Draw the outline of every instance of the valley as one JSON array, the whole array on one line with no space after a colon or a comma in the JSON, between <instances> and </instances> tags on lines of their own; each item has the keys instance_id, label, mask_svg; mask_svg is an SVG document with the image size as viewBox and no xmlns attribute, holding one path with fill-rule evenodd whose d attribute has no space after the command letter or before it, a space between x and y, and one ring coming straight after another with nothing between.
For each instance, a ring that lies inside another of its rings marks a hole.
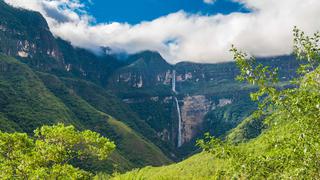
<instances>
[{"instance_id":1,"label":"valley","mask_svg":"<svg viewBox=\"0 0 320 180\"><path fill-rule=\"evenodd\" d=\"M133 177L150 178L168 177L174 179L184 175L185 179L200 178L208 179L213 174L224 175L224 169L233 170L240 167L238 161L249 162L256 157L267 157L271 154L283 153L272 149L285 139L297 139L287 131L300 132L299 127L304 125L303 121L291 124L286 118L290 116L284 109L278 109L271 106L266 108L269 114L263 114L257 119L254 113L261 106L260 102L254 102L252 93L261 89L270 91L257 95L259 101L270 94L296 88L297 84L293 84L291 80L300 76L296 70L302 65L295 54L256 58L257 63L261 64L256 71L247 67L247 81L237 81L238 74L245 74L243 69L239 68L239 61L232 60L221 63L198 63L185 60L172 65L157 51L147 50L136 53L126 54L121 59L119 54L108 53L108 47L101 47L97 52L81 48L52 34L47 21L40 13L20 8L15 8L0 0L0 132L9 133L19 132L31 136L37 128L46 125L54 125L61 123L74 127L78 130L90 130L110 139L117 146L108 159L81 159L86 163L72 162L79 168L99 176L103 179L111 178L128 179ZM268 80L272 79L268 68L276 68L279 79L274 84L274 89L269 90L267 85L261 84L260 77L251 77L253 73L266 72ZM281 94L272 99L278 103L275 107L285 104L280 102L285 96ZM292 112L302 117L300 104L295 104L289 99L290 106L297 105L299 110ZM233 150L240 156L248 157L239 160L236 156L225 157L225 153L232 154ZM313 91L314 98L305 100L306 104L318 99L317 89ZM317 82L313 82L304 86L313 88ZM211 156L211 150L218 154L216 157ZM221 148L215 151L211 146ZM209 132L211 139L206 139ZM199 138L204 141L199 145ZM295 95L301 93L293 91ZM318 107L312 104L312 108ZM300 83L305 83L302 79Z\"/></svg>"},{"instance_id":2,"label":"valley","mask_svg":"<svg viewBox=\"0 0 320 180\"><path fill-rule=\"evenodd\" d=\"M174 65L167 63L157 52L147 51L131 56L130 59L131 64L121 68L112 76L108 87L120 98L126 103L157 132L160 137L172 146L172 148L178 147L176 155L181 158L190 152L196 151L194 144L197 138L201 138L205 132L209 132L219 137L226 135L228 131L237 126L242 120L250 115L257 107L249 98L249 93L253 91L256 87L240 83L235 80L238 71L234 63L209 64L200 64L185 62ZM291 56L285 56L266 59L260 59L259 61L267 65L280 67L283 82L287 81L295 76L294 69L299 65ZM183 154L178 154L181 146Z\"/></svg>"},{"instance_id":3,"label":"valley","mask_svg":"<svg viewBox=\"0 0 320 180\"><path fill-rule=\"evenodd\" d=\"M65 100L64 93L71 91L70 93L96 109L116 117L162 149L163 152L173 160L177 160L186 156L195 151L194 142L206 132L210 132L217 136L222 136L235 127L257 107L249 100L248 95L254 88L236 81L235 78L238 71L234 63L208 64L200 64L184 62L173 65L168 63L158 52L146 51L129 56L126 61L118 61L115 57L104 54L96 55L84 49L72 47L67 41L53 37L49 30L45 21L40 14L10 7L2 2L1 20L1 53L14 57L26 64L33 70L51 92L65 104L71 103L75 100ZM271 58L274 60L260 60L272 66L279 66L283 76L283 81L289 79L297 63L289 56ZM31 18L25 21L19 18L27 16ZM29 28L33 22L38 22L35 26ZM15 27L14 21L20 27ZM62 86L66 90L59 90Z\"/></svg>"}]
</instances>

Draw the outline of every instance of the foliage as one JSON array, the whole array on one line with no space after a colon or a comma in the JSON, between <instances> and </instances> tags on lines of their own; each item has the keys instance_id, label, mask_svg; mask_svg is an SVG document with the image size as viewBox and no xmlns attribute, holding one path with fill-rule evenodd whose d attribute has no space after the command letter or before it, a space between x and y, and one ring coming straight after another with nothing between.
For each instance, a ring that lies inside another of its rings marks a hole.
<instances>
[{"instance_id":1,"label":"foliage","mask_svg":"<svg viewBox=\"0 0 320 180\"><path fill-rule=\"evenodd\" d=\"M263 122L263 118L254 118L254 116L250 116L246 118L238 125L238 126L227 133L225 139L227 141L235 143L245 142L257 137L265 130L267 129L267 125Z\"/></svg>"},{"instance_id":2,"label":"foliage","mask_svg":"<svg viewBox=\"0 0 320 180\"><path fill-rule=\"evenodd\" d=\"M112 179L117 180L129 180L138 179L163 180L184 179L205 180L212 179L212 175L216 170L218 168L223 166L223 161L218 160L213 158L211 154L207 153L200 153L189 158L179 163L173 164L167 166L159 167L146 167L141 169L137 169L122 175L118 174L114 174ZM98 174L96 179L102 179L106 176L102 174Z\"/></svg>"},{"instance_id":3,"label":"foliage","mask_svg":"<svg viewBox=\"0 0 320 180\"><path fill-rule=\"evenodd\" d=\"M89 129L99 133L115 141L120 148L113 152L107 160L101 161L93 159L86 159L86 163L78 164L81 168L91 172L98 171L111 172L116 169L121 172L137 167L141 167L147 165L161 165L171 162L154 144L147 140L136 131L130 128L125 124L118 122L119 126L110 123L111 116L102 112L115 114L119 119L126 118L125 122L140 123L129 116L121 115L117 115L117 113L125 113L130 111L124 108L120 109L121 104L117 104L117 100L112 100L111 97L97 90L104 88L99 88L85 84L83 90L79 95L99 93L102 97L97 97L100 101L98 102L109 101L110 104L104 103L99 106L93 103L90 99L83 96L78 96L78 91L70 89L66 86L67 82L63 82L56 76L44 73L34 73L34 71L24 64L11 57L0 55L0 130L6 132L25 132L32 135L34 129L44 124L49 125L55 124L60 122L73 125L79 129ZM139 150L142 154L137 155L133 153L133 149ZM98 89L92 93L89 88ZM107 111L107 106L111 107L111 111ZM131 139L130 143L124 139ZM76 81L73 78L69 81ZM143 123L138 126L143 126Z\"/></svg>"},{"instance_id":4,"label":"foliage","mask_svg":"<svg viewBox=\"0 0 320 180\"><path fill-rule=\"evenodd\" d=\"M13 58L4 55L0 55L0 110L1 118L0 130L4 131L13 130L22 130L23 132L32 133L33 130L44 124L54 124L60 122L68 124L74 124L77 128L81 126L71 114L71 113L63 103L48 90L34 72L29 67Z\"/></svg>"},{"instance_id":5,"label":"foliage","mask_svg":"<svg viewBox=\"0 0 320 180\"><path fill-rule=\"evenodd\" d=\"M320 166L318 149L319 149L320 136L319 132L320 128L318 120L320 119L320 68L319 64L320 60L319 45L320 36L317 32L313 37L309 37L295 27L294 32L295 53L299 59L305 61L298 70L299 76L292 81L293 86L285 89L276 88L279 81L277 74L277 69L273 69L257 64L254 58L247 58L246 54L239 51L234 47L230 50L234 53L234 57L239 67L241 72L237 79L259 86L259 91L250 94L253 101L259 101L259 110L255 113L256 117L266 116L266 123L273 126L267 134L269 138L264 139L268 149L258 153L253 150L245 152L241 145L232 145L210 137L200 141L198 143L204 150L213 153L216 158L224 158L230 161L231 167L226 173L230 176L235 176L245 178L273 178L277 177L286 178L319 178ZM276 134L272 128L279 128L278 123L287 128L286 133Z\"/></svg>"},{"instance_id":6,"label":"foliage","mask_svg":"<svg viewBox=\"0 0 320 180\"><path fill-rule=\"evenodd\" d=\"M256 87L245 83L237 82L234 78L239 71L235 63L203 64L184 62L179 63L173 66L169 66L161 57L154 54L145 55L145 53L141 53L128 58L128 65L120 69L114 74L110 80L109 87L111 89L128 104L133 111L153 129L160 134L167 132L163 139L171 144L169 151L179 158L188 155L196 150L194 143L203 133L208 131L217 137L226 135L227 132L238 125L242 120L250 115L256 108L256 103L252 102L248 96L250 92L256 89ZM183 104L184 97L196 95L203 95L213 104L218 104L220 99L228 99L232 100L232 104L221 107L210 108L209 111L203 119L202 129L198 132L199 134L179 149L176 148L176 133L170 131L177 128L177 119L175 103L167 98L172 96L170 73L172 69L176 69L176 86L178 94L178 100ZM281 83L287 81L293 76L297 62L291 55L267 59L259 59L257 60L265 65L278 66L281 79ZM150 139L150 134L142 133L142 134L160 147L166 152L161 144L157 143L154 139ZM141 88L134 87L134 84L140 82L140 76L144 82ZM141 129L144 133L146 128Z\"/></svg>"},{"instance_id":7,"label":"foliage","mask_svg":"<svg viewBox=\"0 0 320 180\"><path fill-rule=\"evenodd\" d=\"M87 130L81 132L76 130L74 126L66 126L61 124L50 126L43 126L34 131L34 137L28 137L28 135L24 133L6 133L0 132L0 178L3 179L85 179L90 177L93 175L73 165L75 161L81 161L87 158L97 158L100 160L105 160L115 148L115 144L108 139L99 135L98 133Z\"/></svg>"},{"instance_id":8,"label":"foliage","mask_svg":"<svg viewBox=\"0 0 320 180\"><path fill-rule=\"evenodd\" d=\"M216 137L220 137L226 135L226 133L230 130L234 128L253 112L257 107L257 105L251 101L247 94L250 92L241 92L241 93L234 95L230 98L233 102L231 104L224 106L220 107L218 106L216 107L212 110L207 113L204 119L205 119L205 125L206 131L204 132L210 132L210 134Z\"/></svg>"},{"instance_id":9,"label":"foliage","mask_svg":"<svg viewBox=\"0 0 320 180\"><path fill-rule=\"evenodd\" d=\"M148 165L162 165L171 162L163 153L160 149L151 142L147 140L136 131L125 124L104 113L105 109L103 109L91 101L86 101L76 94L77 91L68 88L64 82L54 75L43 73L39 73L39 76L43 81L48 89L66 105L72 112L78 121L87 129L93 130L115 141L117 145L117 154L112 154L111 158L115 161L111 162L116 165L122 171L131 169L135 167L142 167ZM98 171L104 171L107 169L110 173L110 167L105 167L113 164L105 162L97 165L89 163L82 164L89 170L94 169ZM83 95L83 92L78 94ZM88 90L86 93L90 93ZM99 110L95 109L99 107Z\"/></svg>"},{"instance_id":10,"label":"foliage","mask_svg":"<svg viewBox=\"0 0 320 180\"><path fill-rule=\"evenodd\" d=\"M200 179L204 177L208 179L316 179L320 179L320 156L319 152L320 140L320 69L319 62L320 58L319 43L320 37L318 32L313 37L309 37L295 27L294 32L294 45L295 53L301 61L301 65L297 73L298 76L292 80L291 84L285 88L278 85L279 80L277 69L262 65L256 62L255 58L249 58L246 54L239 51L233 47L232 50L240 70L239 80L248 82L259 87L259 89L251 94L251 98L259 103L259 109L245 123L255 122L251 119L263 118L266 128L258 137L246 142L238 142L236 145L229 141L223 141L206 134L205 138L201 140L196 144L206 151L180 163L169 166L158 168L145 168L114 177L117 179L128 179L132 178L151 179L171 179L175 177L182 179ZM211 154L210 158L206 157L206 153ZM186 164L192 159L192 164ZM201 171L201 176L196 173ZM237 136L236 132L231 136ZM193 172L191 176L188 172ZM194 172L195 168L198 172Z\"/></svg>"},{"instance_id":11,"label":"foliage","mask_svg":"<svg viewBox=\"0 0 320 180\"><path fill-rule=\"evenodd\" d=\"M147 122L141 119L135 112L139 112L139 114L146 114L147 117L148 113L143 113L147 110L151 110L159 111L159 107L150 108L150 104L146 102L134 104L127 104L107 90L93 83L87 81L75 79L67 78L61 78L66 86L74 91L79 96L91 105L98 110L110 115L115 118L120 120L125 123L131 128L139 133L148 139L156 145L161 148L162 151L169 155L170 150L165 142L160 139L155 130L159 130L156 128L161 126L159 121L169 118L158 112L159 115L156 122L150 126ZM148 119L142 116L140 116L144 119ZM139 111L143 111L142 113Z\"/></svg>"}]
</instances>

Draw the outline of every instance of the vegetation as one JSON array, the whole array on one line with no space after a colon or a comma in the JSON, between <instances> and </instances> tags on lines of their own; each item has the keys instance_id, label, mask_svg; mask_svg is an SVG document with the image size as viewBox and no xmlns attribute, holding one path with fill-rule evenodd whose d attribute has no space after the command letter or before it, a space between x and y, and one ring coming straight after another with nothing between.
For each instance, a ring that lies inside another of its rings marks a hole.
<instances>
[{"instance_id":1,"label":"vegetation","mask_svg":"<svg viewBox=\"0 0 320 180\"><path fill-rule=\"evenodd\" d=\"M0 52L7 55L0 55L0 139L1 162L0 167L1 177L14 179L29 178L91 178L98 172L97 178L111 178L103 173L121 172L146 165L158 166L172 162L163 152L173 158L184 157L195 150L193 144L194 140L180 148L176 148L175 133L170 131L176 128L176 107L168 97L173 95L171 88L169 71L174 68L177 73L177 96L179 100L188 95L203 95L211 102L216 104L223 98L232 99L233 104L212 108L204 119L206 130L216 137L227 137L222 140L207 135L197 143L204 151L180 163L158 168L148 167L121 175L117 174L116 179L200 179L219 178L278 179L319 178L319 115L320 109L319 86L320 36L317 32L313 37L309 37L295 28L295 54L301 61L297 73L292 71L298 67L292 55L265 60L251 58L233 47L236 63L210 64L180 63L174 66L170 65L156 52L144 52L128 57L126 62L105 54L100 57L84 49L72 47L70 43L53 37L43 17L38 13L11 7L0 0ZM84 129L89 129L109 138L117 144L117 149L111 153L112 149L100 151L85 145ZM55 143L63 140L63 148L57 148ZM233 77L240 72L238 79L244 82L236 82ZM45 124L50 125L38 129L34 135L33 130ZM251 114L258 104L259 110ZM64 136L56 135L61 130ZM254 91L251 95L252 102L247 95ZM24 134L10 132L26 132ZM100 158L106 155L110 158ZM107 91L106 87L113 91ZM102 151L107 154L101 155Z\"/></svg>"},{"instance_id":2,"label":"vegetation","mask_svg":"<svg viewBox=\"0 0 320 180\"><path fill-rule=\"evenodd\" d=\"M175 178L186 179L229 179L233 178L246 179L320 179L319 145L320 141L320 126L318 121L320 117L320 48L319 44L320 38L320 34L316 33L311 38L296 28L294 30L294 51L296 56L302 62L300 67L297 72L298 77L291 81L292 85L286 88L282 88L278 86L279 82L277 68L272 68L258 64L253 57L249 58L246 54L239 51L235 48L231 48L240 70L239 80L248 82L259 87L258 91L251 94L251 98L259 103L259 110L254 113L252 117L243 123L242 127L237 129L239 133L243 134L245 125L254 124L252 120L259 118L263 119L263 125L265 129L262 134L255 138L246 142L239 141L235 144L229 141L225 141L212 137L208 133L203 140L199 140L198 144L204 151L206 151L180 163L169 166L157 168L148 167L140 170L133 171L123 175L116 176L115 179L130 179L134 178L143 179L171 179ZM232 136L237 136L237 132L235 131ZM189 174L196 169L196 172Z\"/></svg>"},{"instance_id":3,"label":"vegetation","mask_svg":"<svg viewBox=\"0 0 320 180\"><path fill-rule=\"evenodd\" d=\"M148 165L152 165L156 166L170 163L172 161L166 157L160 149L151 142L147 140L140 134L122 122L101 111L97 110L94 106L98 107L97 104L89 103L83 99L71 89L69 89L65 83L57 77L53 75L45 73L38 73L38 74L45 84L48 89L65 104L67 108L71 110L74 118L83 125L85 129L89 129L97 132L113 140L117 145L118 155L122 157L114 157L115 160L122 160L117 162L113 162L117 170L122 171L130 169L134 167L142 167ZM91 165L86 165L88 169L94 169L102 171L107 169L109 172L113 170L111 162L96 165L96 162ZM123 161L124 158L128 161Z\"/></svg>"},{"instance_id":4,"label":"vegetation","mask_svg":"<svg viewBox=\"0 0 320 180\"><path fill-rule=\"evenodd\" d=\"M107 114L105 113L110 113L116 115L120 118L126 118L125 122L133 127L140 122L134 119L131 122L129 116L121 115L116 114L130 112L129 108L118 108L121 106L113 96L113 98L102 92L99 93L102 97L99 102L111 100L109 102L114 104L93 104L92 99L78 96L77 92L70 89L57 77L53 75L45 73L36 73L26 65L11 57L0 55L0 130L4 132L25 132L31 135L34 129L38 128L44 124L51 125L61 122L69 125L73 125L79 130L89 129L99 133L115 141L119 148L112 153L108 159L103 161L89 160L80 167L86 170L109 172L118 171L123 172L136 167L142 167L148 165L160 165L167 164L171 162L161 151L159 148L136 131L138 128L132 129L122 122L120 122ZM88 91L83 92L79 92L80 96L90 92L91 85L86 85ZM92 89L96 88L98 92L103 89L93 86ZM137 155L133 152L142 152ZM110 110L106 108L113 106ZM144 131L148 132L146 126ZM140 128L144 124L139 124ZM88 102L92 103L93 107Z\"/></svg>"},{"instance_id":5,"label":"vegetation","mask_svg":"<svg viewBox=\"0 0 320 180\"><path fill-rule=\"evenodd\" d=\"M70 43L59 38L54 40L57 44L58 48L61 53L63 57L64 65L60 68L54 70L50 72L60 77L64 77L79 78L92 82L103 87L107 86L108 78L114 71L122 66L122 63L118 61L115 57L109 55L103 54L102 49L100 56L98 56L90 51L84 49L78 48L73 47ZM69 69L66 72L66 67Z\"/></svg>"},{"instance_id":6,"label":"vegetation","mask_svg":"<svg viewBox=\"0 0 320 180\"><path fill-rule=\"evenodd\" d=\"M7 131L11 129L11 131L16 130L22 130L23 132L32 133L32 131L43 124L54 124L60 122L68 124L73 124L77 127L80 127L79 123L75 122L69 111L64 104L49 91L46 88L42 82L32 70L26 65L13 58L4 55L0 55L0 118L3 123L0 124L0 130Z\"/></svg>"},{"instance_id":7,"label":"vegetation","mask_svg":"<svg viewBox=\"0 0 320 180\"><path fill-rule=\"evenodd\" d=\"M156 110L156 111L161 109L158 107L151 108L150 104L146 102L142 103L138 107L139 104L134 104L130 106L114 95L110 92L103 88L93 83L86 81L77 79L65 78L61 78L61 79L67 87L75 92L79 96L95 108L100 111L110 115L115 118L120 120L126 124L135 131L140 133L147 138L156 145L161 148L162 151L168 155L169 155L171 150L166 143L159 138L155 130L158 130L157 127L162 127L159 121L167 117L162 114L159 116L154 124L147 122L141 119L148 119L148 117L142 116L140 118L136 112L139 112L139 114L146 114L146 116L151 113L144 113L140 111L146 111L152 109ZM142 106L143 104L146 106Z\"/></svg>"},{"instance_id":8,"label":"vegetation","mask_svg":"<svg viewBox=\"0 0 320 180\"><path fill-rule=\"evenodd\" d=\"M40 13L13 7L0 0L0 52L7 55L0 55L0 130L11 132L17 131L31 134L34 129L44 124L51 125L60 122L73 125L79 129L90 129L110 138L118 143L127 142L121 140L127 129L133 130L135 144L141 144L145 147L143 153L138 156L134 156L130 153L123 153L137 147L126 147L125 143L118 146L123 148L117 149L108 160L114 161L100 164L96 167L89 167L98 170L111 172L115 169L123 171L148 165L161 165L172 162L160 151L164 150L168 156L170 151L167 144L158 137L157 132L141 119L120 99L105 89L108 84L108 77L125 64L114 57L103 53L103 47L100 55L81 48L75 48L69 43L52 35L46 22ZM109 118L119 122L122 126L116 132L109 122ZM152 154L152 156L143 156L146 154ZM117 163L117 167L112 166Z\"/></svg>"},{"instance_id":9,"label":"vegetation","mask_svg":"<svg viewBox=\"0 0 320 180\"><path fill-rule=\"evenodd\" d=\"M251 102L247 92L244 93L235 94L229 98L233 100L234 101L235 99L239 102L232 102L231 104L221 107L216 107L208 113L206 114L205 119L205 123L206 131L204 132L210 132L210 134L216 137L221 137L225 136L228 131L236 127L257 108L256 104ZM216 104L220 103L218 101ZM227 97L229 96L225 96L223 97Z\"/></svg>"},{"instance_id":10,"label":"vegetation","mask_svg":"<svg viewBox=\"0 0 320 180\"><path fill-rule=\"evenodd\" d=\"M168 148L177 158L170 156L174 159L184 158L196 150L195 145L196 139L202 137L204 132L209 132L216 137L225 136L231 129L236 127L241 121L247 117L257 108L257 104L251 100L248 94L258 87L235 81L235 77L239 70L234 62L215 64L203 64L184 62L171 66L167 63L155 52L145 52L128 57L128 65L123 67L116 71L110 79L109 88L129 105L131 110L135 113L160 135L164 134L163 139L170 147L165 149L151 138L150 134L141 133L146 137L159 146L165 153ZM203 129L199 130L198 136L195 136L190 142L186 143L180 148L176 148L176 134L170 130L177 128L177 116L175 102L169 99L172 95L171 84L171 74L173 69L176 70L176 81L177 97L182 107L185 96L203 95L212 104L219 104L219 99L227 99L232 101L231 104L220 106L210 108L203 120ZM285 83L295 75L294 71L298 63L292 55L266 59L259 57L258 62L272 67L279 66L280 83ZM142 77L143 86L139 88L135 87L139 82Z\"/></svg>"},{"instance_id":11,"label":"vegetation","mask_svg":"<svg viewBox=\"0 0 320 180\"><path fill-rule=\"evenodd\" d=\"M94 175L90 172L83 170L76 166L79 162L89 158L96 158L100 160L106 159L115 148L115 144L108 139L99 135L99 134L88 130L80 132L76 130L74 126L65 126L61 124L50 126L43 126L35 130L33 137L28 137L28 135L24 133L8 133L0 132L0 178L3 179L88 179Z\"/></svg>"},{"instance_id":12,"label":"vegetation","mask_svg":"<svg viewBox=\"0 0 320 180\"><path fill-rule=\"evenodd\" d=\"M268 127L266 125L263 121L263 118L254 118L254 116L252 115L243 120L237 127L228 132L224 138L228 141L233 143L237 143L249 141L251 139L258 137L262 132L264 130Z\"/></svg>"}]
</instances>

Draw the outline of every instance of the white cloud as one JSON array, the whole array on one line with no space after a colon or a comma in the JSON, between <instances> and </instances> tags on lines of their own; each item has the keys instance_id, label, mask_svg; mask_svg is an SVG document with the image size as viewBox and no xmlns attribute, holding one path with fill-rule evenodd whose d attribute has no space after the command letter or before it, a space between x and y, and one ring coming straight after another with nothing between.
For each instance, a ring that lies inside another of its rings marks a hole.
<instances>
[{"instance_id":1,"label":"white cloud","mask_svg":"<svg viewBox=\"0 0 320 180\"><path fill-rule=\"evenodd\" d=\"M166 59L173 63L183 60L188 60L198 62L216 62L229 61L232 57L228 50L234 44L254 55L259 56L272 56L292 53L292 30L295 25L308 32L314 32L320 29L320 0L237 0L253 11L249 13L233 13L226 15L221 14L208 16L195 14L191 14L181 11L161 17L149 22L142 22L136 25L115 22L95 25L91 25L92 17L87 14L84 9L84 5L78 0L4 0L14 5L39 11L45 16L53 33L57 36L69 41L75 46L87 48L93 50L100 46L106 46L110 47L115 51L125 51L129 53L133 53L147 49L159 51Z\"/></svg>"},{"instance_id":2,"label":"white cloud","mask_svg":"<svg viewBox=\"0 0 320 180\"><path fill-rule=\"evenodd\" d=\"M203 0L204 3L209 4L214 4L215 0Z\"/></svg>"}]
</instances>

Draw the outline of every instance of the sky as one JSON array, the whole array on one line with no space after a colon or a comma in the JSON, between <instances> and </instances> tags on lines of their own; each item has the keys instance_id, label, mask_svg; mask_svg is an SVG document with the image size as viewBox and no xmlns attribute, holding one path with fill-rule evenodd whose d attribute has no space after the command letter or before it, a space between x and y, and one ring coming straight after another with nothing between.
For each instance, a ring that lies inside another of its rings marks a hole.
<instances>
[{"instance_id":1,"label":"sky","mask_svg":"<svg viewBox=\"0 0 320 180\"><path fill-rule=\"evenodd\" d=\"M101 47L110 47L113 53L127 53L131 54L146 50L158 51L169 63L176 63L182 61L190 61L204 63L213 63L231 61L232 57L229 51L232 44L254 56L265 57L292 54L292 32L294 25L308 33L312 33L320 30L320 0L315 0L4 0L14 6L39 11L46 19L52 32L56 36L71 42L73 46L85 48L98 53Z\"/></svg>"},{"instance_id":2,"label":"sky","mask_svg":"<svg viewBox=\"0 0 320 180\"><path fill-rule=\"evenodd\" d=\"M95 18L97 22L101 23L110 22L117 22L133 24L137 24L143 21L150 21L159 17L167 15L182 10L189 13L199 13L205 15L211 15L219 13L228 14L234 12L245 12L247 11L245 7L238 3L233 2L229 0L222 0L214 2L213 0L205 0L207 1L199 0L135 0L91 0L91 4L86 2L87 11Z\"/></svg>"}]
</instances>

